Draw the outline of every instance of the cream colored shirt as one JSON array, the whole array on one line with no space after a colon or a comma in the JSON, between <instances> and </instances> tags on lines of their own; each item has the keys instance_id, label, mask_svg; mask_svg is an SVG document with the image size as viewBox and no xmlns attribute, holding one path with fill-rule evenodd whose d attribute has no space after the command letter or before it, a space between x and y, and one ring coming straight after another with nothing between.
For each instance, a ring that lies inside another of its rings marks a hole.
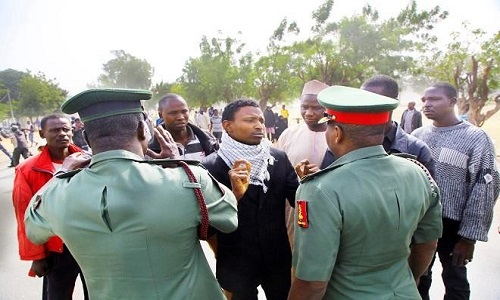
<instances>
[{"instance_id":1,"label":"cream colored shirt","mask_svg":"<svg viewBox=\"0 0 500 300\"><path fill-rule=\"evenodd\" d=\"M328 147L325 138L325 132L315 132L310 130L305 123L300 123L300 124L287 128L281 135L278 140L276 147L284 151L292 164L294 166L304 159L308 159L310 163L316 164L320 166Z\"/></svg>"}]
</instances>

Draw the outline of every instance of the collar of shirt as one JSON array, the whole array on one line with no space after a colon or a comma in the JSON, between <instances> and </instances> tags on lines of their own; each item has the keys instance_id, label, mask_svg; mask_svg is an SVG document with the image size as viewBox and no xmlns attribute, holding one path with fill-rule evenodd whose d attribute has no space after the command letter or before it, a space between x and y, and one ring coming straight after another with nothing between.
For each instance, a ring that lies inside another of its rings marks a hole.
<instances>
[{"instance_id":1,"label":"collar of shirt","mask_svg":"<svg viewBox=\"0 0 500 300\"><path fill-rule=\"evenodd\" d=\"M384 137L383 146L386 152L389 153L391 152L392 148L392 146L396 137L396 134L398 125L393 121L392 121L390 130L386 133Z\"/></svg>"},{"instance_id":2,"label":"collar of shirt","mask_svg":"<svg viewBox=\"0 0 500 300\"><path fill-rule=\"evenodd\" d=\"M107 151L93 155L89 166L90 167L102 161L104 161L112 159L121 159L137 161L144 161L144 157L141 157L136 154L126 150L109 150L111 151Z\"/></svg>"},{"instance_id":3,"label":"collar of shirt","mask_svg":"<svg viewBox=\"0 0 500 300\"><path fill-rule=\"evenodd\" d=\"M334 168L362 159L378 156L386 156L387 154L382 145L378 145L374 146L366 147L357 149L346 154L339 158L327 168Z\"/></svg>"}]
</instances>

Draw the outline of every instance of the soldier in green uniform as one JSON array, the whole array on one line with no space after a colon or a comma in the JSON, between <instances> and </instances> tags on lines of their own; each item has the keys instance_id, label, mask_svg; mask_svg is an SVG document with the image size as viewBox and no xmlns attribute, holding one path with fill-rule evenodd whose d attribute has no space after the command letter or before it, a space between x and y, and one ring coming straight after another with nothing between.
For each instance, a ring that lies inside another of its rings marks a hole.
<instances>
[{"instance_id":1,"label":"soldier in green uniform","mask_svg":"<svg viewBox=\"0 0 500 300\"><path fill-rule=\"evenodd\" d=\"M338 159L326 169L305 177L302 181L296 196L295 241L293 260L295 275L288 299L420 299L416 283L430 262L442 230L439 190L426 169L416 162L386 154L382 146L385 125L389 120L389 112L398 106L397 100L363 90L333 85L318 94L318 101L326 107L328 126L326 136L328 147Z\"/></svg>"},{"instance_id":2,"label":"soldier in green uniform","mask_svg":"<svg viewBox=\"0 0 500 300\"><path fill-rule=\"evenodd\" d=\"M166 168L146 162L143 158L147 148L148 134L140 100L148 100L151 96L150 91L97 89L85 91L73 97L63 104L62 109L65 113L78 113L86 125L85 136L94 154L88 167L75 174L67 174L54 179L33 197L25 216L27 236L32 242L41 244L54 235L61 237L83 270L91 299L225 299L223 294L206 260L197 234L202 216L193 188L199 187L203 191L210 225L223 232L233 232L237 227L237 204L234 194L227 188L217 183L201 166L189 166L197 183L189 181L186 170L180 167Z\"/></svg>"}]
</instances>

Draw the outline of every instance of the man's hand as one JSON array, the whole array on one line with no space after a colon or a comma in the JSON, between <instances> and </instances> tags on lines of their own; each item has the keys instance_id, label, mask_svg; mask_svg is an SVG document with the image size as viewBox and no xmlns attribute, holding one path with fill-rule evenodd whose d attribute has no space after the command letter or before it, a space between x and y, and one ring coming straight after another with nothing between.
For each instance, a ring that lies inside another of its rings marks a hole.
<instances>
[{"instance_id":1,"label":"man's hand","mask_svg":"<svg viewBox=\"0 0 500 300\"><path fill-rule=\"evenodd\" d=\"M75 170L81 168L85 168L90 163L91 157L89 154L84 153L80 152L76 152L76 153L71 154L65 158L63 162L61 167L61 171L65 172Z\"/></svg>"},{"instance_id":2,"label":"man's hand","mask_svg":"<svg viewBox=\"0 0 500 300\"><path fill-rule=\"evenodd\" d=\"M44 258L39 260L34 260L32 263L31 269L35 274L36 276L41 277L45 276L49 271L49 263L47 259L48 258Z\"/></svg>"},{"instance_id":3,"label":"man's hand","mask_svg":"<svg viewBox=\"0 0 500 300\"><path fill-rule=\"evenodd\" d=\"M241 199L247 190L249 185L251 164L247 160L241 159L234 162L233 168L229 170L229 175L233 194L235 195L237 200Z\"/></svg>"},{"instance_id":4,"label":"man's hand","mask_svg":"<svg viewBox=\"0 0 500 300\"><path fill-rule=\"evenodd\" d=\"M295 171L299 177L301 179L307 175L315 173L319 171L319 167L315 164L312 164L306 159L302 160L295 166Z\"/></svg>"},{"instance_id":5,"label":"man's hand","mask_svg":"<svg viewBox=\"0 0 500 300\"><path fill-rule=\"evenodd\" d=\"M452 255L452 264L455 266L459 267L464 266L468 263L472 261L475 246L473 242L470 242L463 239L460 239L455 245L453 251L450 255Z\"/></svg>"},{"instance_id":6,"label":"man's hand","mask_svg":"<svg viewBox=\"0 0 500 300\"><path fill-rule=\"evenodd\" d=\"M155 137L159 143L161 151L159 154L155 152L148 148L146 155L152 158L157 159L167 158L176 159L180 158L178 147L171 134L160 125L153 129Z\"/></svg>"}]
</instances>

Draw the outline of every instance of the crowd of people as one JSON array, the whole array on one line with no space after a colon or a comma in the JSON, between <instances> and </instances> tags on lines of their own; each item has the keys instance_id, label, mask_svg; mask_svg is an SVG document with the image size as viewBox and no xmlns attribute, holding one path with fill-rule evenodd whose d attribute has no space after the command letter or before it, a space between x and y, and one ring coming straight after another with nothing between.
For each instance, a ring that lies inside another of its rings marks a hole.
<instances>
[{"instance_id":1,"label":"crowd of people","mask_svg":"<svg viewBox=\"0 0 500 300\"><path fill-rule=\"evenodd\" d=\"M437 254L442 265L446 299L469 299L470 291L467 276L467 264L473 262L475 241L486 241L500 189L500 181L493 144L487 133L454 115L458 92L452 85L435 83L423 91L421 114L410 101L399 123L392 118L392 112L399 104L399 86L392 77L376 74L357 88L330 86L317 80L306 82L299 98L302 123L288 127L289 112L283 104L278 115L271 105L262 110L254 99L236 99L222 109L200 108L193 117L185 99L179 94L167 93L158 102L158 121L152 122L140 103L151 98L149 90L95 89L85 91L67 100L60 109L66 114L51 114L41 119L39 135L47 142L40 152L17 164L12 197L17 218L20 259L32 261L30 275L44 278L43 299L70 299L78 276L82 279L86 299L257 299L259 285L269 299L428 299L433 265ZM216 259L215 275L211 271L199 240L208 241ZM422 113L433 123L422 126ZM77 113L79 117L72 120L67 116Z\"/></svg>"}]
</instances>

